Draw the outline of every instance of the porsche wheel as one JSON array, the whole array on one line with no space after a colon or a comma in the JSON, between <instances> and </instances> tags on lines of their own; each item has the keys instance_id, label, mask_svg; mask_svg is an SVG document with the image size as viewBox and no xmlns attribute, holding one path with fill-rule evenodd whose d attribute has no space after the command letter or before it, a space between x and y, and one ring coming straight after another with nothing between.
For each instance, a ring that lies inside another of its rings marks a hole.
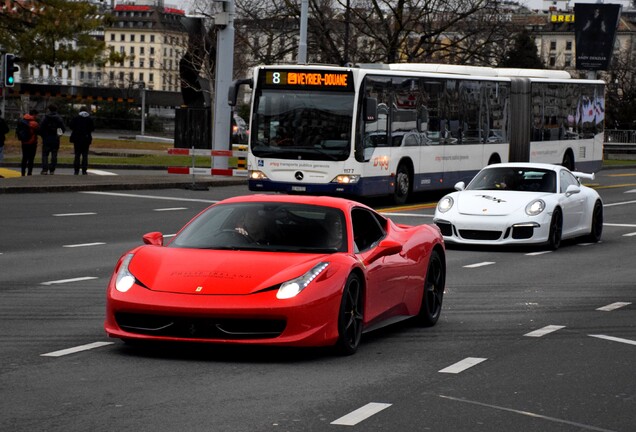
<instances>
[{"instance_id":1,"label":"porsche wheel","mask_svg":"<svg viewBox=\"0 0 636 432\"><path fill-rule=\"evenodd\" d=\"M337 352L343 355L350 355L356 352L360 343L362 333L363 313L362 285L358 276L352 273L348 278L345 286L339 312L338 321L338 332L339 336L336 345Z\"/></svg>"},{"instance_id":2,"label":"porsche wheel","mask_svg":"<svg viewBox=\"0 0 636 432\"><path fill-rule=\"evenodd\" d=\"M590 232L586 238L589 242L599 242L601 238L603 227L603 208L601 202L597 201L593 209L591 227Z\"/></svg>"},{"instance_id":3,"label":"porsche wheel","mask_svg":"<svg viewBox=\"0 0 636 432\"><path fill-rule=\"evenodd\" d=\"M561 242L562 230L562 226L563 220L561 210L557 208L555 209L551 219L549 233L548 244L551 250L555 250L559 248Z\"/></svg>"},{"instance_id":4,"label":"porsche wheel","mask_svg":"<svg viewBox=\"0 0 636 432\"><path fill-rule=\"evenodd\" d=\"M410 195L411 189L411 176L410 172L408 168L404 163L400 163L397 169L395 177L395 186L393 199L396 204L400 205L406 203Z\"/></svg>"},{"instance_id":5,"label":"porsche wheel","mask_svg":"<svg viewBox=\"0 0 636 432\"><path fill-rule=\"evenodd\" d=\"M444 264L438 252L432 251L425 280L423 297L421 307L416 319L421 326L434 326L440 317L445 286L445 273Z\"/></svg>"}]
</instances>

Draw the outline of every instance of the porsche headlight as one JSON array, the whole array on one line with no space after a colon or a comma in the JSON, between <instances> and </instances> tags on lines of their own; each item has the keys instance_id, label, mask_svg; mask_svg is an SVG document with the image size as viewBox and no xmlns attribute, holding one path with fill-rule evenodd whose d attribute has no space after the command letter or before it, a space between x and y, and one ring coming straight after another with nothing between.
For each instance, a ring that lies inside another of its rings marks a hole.
<instances>
[{"instance_id":1,"label":"porsche headlight","mask_svg":"<svg viewBox=\"0 0 636 432\"><path fill-rule=\"evenodd\" d=\"M134 284L136 280L135 278L129 270L129 264L132 259L134 255L129 253L124 259L117 273L115 284L115 288L119 291L123 293L127 292Z\"/></svg>"},{"instance_id":2,"label":"porsche headlight","mask_svg":"<svg viewBox=\"0 0 636 432\"><path fill-rule=\"evenodd\" d=\"M326 269L329 263L325 262L320 262L305 274L299 277L283 283L280 287L276 295L277 299L286 299L291 298L297 295L315 279L322 272Z\"/></svg>"},{"instance_id":3,"label":"porsche headlight","mask_svg":"<svg viewBox=\"0 0 636 432\"><path fill-rule=\"evenodd\" d=\"M525 209L527 215L532 216L534 216L538 215L544 211L546 206L544 201L540 199L537 199L528 204Z\"/></svg>"},{"instance_id":4,"label":"porsche headlight","mask_svg":"<svg viewBox=\"0 0 636 432\"><path fill-rule=\"evenodd\" d=\"M444 213L451 209L454 203L453 197L447 196L443 198L438 202L437 208L439 212Z\"/></svg>"}]
</instances>

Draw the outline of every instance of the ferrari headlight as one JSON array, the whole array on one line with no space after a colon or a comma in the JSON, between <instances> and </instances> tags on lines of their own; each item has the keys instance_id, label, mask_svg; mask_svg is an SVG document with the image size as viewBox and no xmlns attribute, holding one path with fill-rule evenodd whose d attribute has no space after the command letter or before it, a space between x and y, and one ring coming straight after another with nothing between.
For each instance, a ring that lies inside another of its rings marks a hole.
<instances>
[{"instance_id":1,"label":"ferrari headlight","mask_svg":"<svg viewBox=\"0 0 636 432\"><path fill-rule=\"evenodd\" d=\"M283 283L280 287L276 295L277 299L286 299L291 298L297 295L315 279L322 272L326 269L329 263L325 262L320 262L305 274L299 277Z\"/></svg>"},{"instance_id":2,"label":"ferrari headlight","mask_svg":"<svg viewBox=\"0 0 636 432\"><path fill-rule=\"evenodd\" d=\"M544 201L540 199L537 199L528 204L525 209L527 215L531 216L535 216L539 214L544 211L546 206Z\"/></svg>"},{"instance_id":3,"label":"ferrari headlight","mask_svg":"<svg viewBox=\"0 0 636 432\"><path fill-rule=\"evenodd\" d=\"M123 293L128 291L134 284L136 280L135 278L129 270L129 264L132 259L134 255L129 253L124 259L117 273L115 284L115 288L119 291Z\"/></svg>"},{"instance_id":4,"label":"ferrari headlight","mask_svg":"<svg viewBox=\"0 0 636 432\"><path fill-rule=\"evenodd\" d=\"M451 209L454 203L453 197L447 196L443 198L438 202L437 208L439 212L444 213Z\"/></svg>"}]
</instances>

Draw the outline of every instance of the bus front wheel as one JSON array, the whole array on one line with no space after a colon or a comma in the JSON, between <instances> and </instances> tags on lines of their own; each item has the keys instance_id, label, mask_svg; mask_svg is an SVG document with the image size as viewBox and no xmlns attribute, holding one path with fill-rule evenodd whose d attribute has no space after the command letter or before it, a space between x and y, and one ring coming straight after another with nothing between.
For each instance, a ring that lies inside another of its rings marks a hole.
<instances>
[{"instance_id":1,"label":"bus front wheel","mask_svg":"<svg viewBox=\"0 0 636 432\"><path fill-rule=\"evenodd\" d=\"M412 182L411 179L411 174L408 168L405 164L401 163L398 167L395 177L395 187L393 197L394 203L400 205L406 203L410 195Z\"/></svg>"}]
</instances>

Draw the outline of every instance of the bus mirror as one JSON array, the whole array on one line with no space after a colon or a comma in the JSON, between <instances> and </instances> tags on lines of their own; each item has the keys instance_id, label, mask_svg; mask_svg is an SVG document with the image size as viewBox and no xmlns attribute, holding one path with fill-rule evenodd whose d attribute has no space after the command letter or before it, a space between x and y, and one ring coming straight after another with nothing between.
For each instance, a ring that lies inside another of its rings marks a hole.
<instances>
[{"instance_id":1,"label":"bus mirror","mask_svg":"<svg viewBox=\"0 0 636 432\"><path fill-rule=\"evenodd\" d=\"M237 101L237 97L240 86L245 85L249 85L250 88L253 88L253 81L250 77L246 79L234 80L230 85L228 91L228 104L231 106L235 106Z\"/></svg>"},{"instance_id":2,"label":"bus mirror","mask_svg":"<svg viewBox=\"0 0 636 432\"><path fill-rule=\"evenodd\" d=\"M365 122L373 122L377 121L377 99L375 98L366 97L364 100L365 105L364 106L364 116Z\"/></svg>"}]
</instances>

